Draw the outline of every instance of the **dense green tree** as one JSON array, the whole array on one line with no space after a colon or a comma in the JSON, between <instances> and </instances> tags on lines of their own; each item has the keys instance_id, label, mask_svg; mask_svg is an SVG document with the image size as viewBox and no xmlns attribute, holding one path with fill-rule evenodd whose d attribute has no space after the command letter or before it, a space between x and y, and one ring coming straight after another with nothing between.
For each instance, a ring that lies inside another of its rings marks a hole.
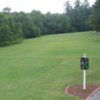
<instances>
[{"instance_id":1,"label":"dense green tree","mask_svg":"<svg viewBox=\"0 0 100 100\"><path fill-rule=\"evenodd\" d=\"M81 7L81 1L80 0L76 0L75 3L75 7L76 9Z\"/></svg>"},{"instance_id":2,"label":"dense green tree","mask_svg":"<svg viewBox=\"0 0 100 100\"><path fill-rule=\"evenodd\" d=\"M91 11L92 13L91 8L89 5L89 4L88 0L84 0L82 4L80 0L76 0L75 3L74 7L72 9L72 7L69 2L70 1L67 1L66 6L66 12L70 19L72 30L73 31L86 31L91 29L89 26L88 20L91 15Z\"/></svg>"},{"instance_id":3,"label":"dense green tree","mask_svg":"<svg viewBox=\"0 0 100 100\"><path fill-rule=\"evenodd\" d=\"M23 35L22 30L21 23L15 21L15 19L13 15L13 14L9 16L8 17L7 22L7 26L8 24L12 33L12 41L13 39L12 43L21 42L22 38L23 40Z\"/></svg>"},{"instance_id":4,"label":"dense green tree","mask_svg":"<svg viewBox=\"0 0 100 100\"><path fill-rule=\"evenodd\" d=\"M45 15L45 19L43 23L44 29L45 34L51 34L58 33L58 30L60 27L58 20L59 20L59 15L58 14L54 14L48 13Z\"/></svg>"},{"instance_id":5,"label":"dense green tree","mask_svg":"<svg viewBox=\"0 0 100 100\"><path fill-rule=\"evenodd\" d=\"M68 0L65 4L66 14L57 14L59 13L52 14L49 12L45 14L43 14L39 11L33 10L33 11L29 13L21 12L9 12L12 10L8 7L4 8L2 12L0 14L0 46L2 46L15 43L20 42L24 39L22 38L31 38L36 37L47 34L54 34L70 32L74 31L86 31L91 30L90 24L89 21L90 21L89 19L91 15L92 9L89 5L89 4L88 0L84 0L82 4L80 0L76 0L74 6L71 6L70 2ZM93 21L96 30L99 30L100 28L99 19L100 10L98 10L100 4L98 0L94 7L94 12L92 16Z\"/></svg>"},{"instance_id":6,"label":"dense green tree","mask_svg":"<svg viewBox=\"0 0 100 100\"><path fill-rule=\"evenodd\" d=\"M3 12L8 13L10 13L11 9L10 7L5 7L3 10Z\"/></svg>"},{"instance_id":7,"label":"dense green tree","mask_svg":"<svg viewBox=\"0 0 100 100\"><path fill-rule=\"evenodd\" d=\"M67 15L63 14L54 14L48 13L45 15L45 19L43 25L45 30L45 34L53 34L56 33L54 34L60 33L69 32L70 28L70 21Z\"/></svg>"},{"instance_id":8,"label":"dense green tree","mask_svg":"<svg viewBox=\"0 0 100 100\"><path fill-rule=\"evenodd\" d=\"M59 24L60 22L60 33L64 33L69 32L72 30L71 27L71 23L69 17L65 14L61 14L60 17L59 21L60 20Z\"/></svg>"},{"instance_id":9,"label":"dense green tree","mask_svg":"<svg viewBox=\"0 0 100 100\"><path fill-rule=\"evenodd\" d=\"M84 25L83 28L85 30L92 30L91 26L89 25L90 23L89 24L89 19L92 14L92 9L89 4L88 0L84 0L82 6L82 13L83 25Z\"/></svg>"},{"instance_id":10,"label":"dense green tree","mask_svg":"<svg viewBox=\"0 0 100 100\"><path fill-rule=\"evenodd\" d=\"M100 32L100 0L96 0L96 2L94 6L93 7L93 11L92 20L95 30Z\"/></svg>"},{"instance_id":11,"label":"dense green tree","mask_svg":"<svg viewBox=\"0 0 100 100\"><path fill-rule=\"evenodd\" d=\"M66 1L65 5L65 9L68 16L71 17L72 15L73 8L70 3L69 1L70 0Z\"/></svg>"},{"instance_id":12,"label":"dense green tree","mask_svg":"<svg viewBox=\"0 0 100 100\"><path fill-rule=\"evenodd\" d=\"M20 23L16 23L14 26L13 37L13 43L17 43L22 42L23 38L23 34L21 24Z\"/></svg>"},{"instance_id":13,"label":"dense green tree","mask_svg":"<svg viewBox=\"0 0 100 100\"><path fill-rule=\"evenodd\" d=\"M0 13L0 46L5 46L3 45L11 44L19 42L23 41L22 40L22 30L20 26L16 21L15 23L14 16L10 13L11 14L5 13Z\"/></svg>"},{"instance_id":14,"label":"dense green tree","mask_svg":"<svg viewBox=\"0 0 100 100\"><path fill-rule=\"evenodd\" d=\"M84 0L82 6L83 4L83 7L87 10L90 6L88 0Z\"/></svg>"},{"instance_id":15,"label":"dense green tree","mask_svg":"<svg viewBox=\"0 0 100 100\"><path fill-rule=\"evenodd\" d=\"M3 46L11 44L12 40L11 34L12 36L10 29L8 25L4 24L3 23L0 27L0 46Z\"/></svg>"},{"instance_id":16,"label":"dense green tree","mask_svg":"<svg viewBox=\"0 0 100 100\"><path fill-rule=\"evenodd\" d=\"M0 26L5 23L7 23L7 19L4 13L0 13Z\"/></svg>"},{"instance_id":17,"label":"dense green tree","mask_svg":"<svg viewBox=\"0 0 100 100\"><path fill-rule=\"evenodd\" d=\"M20 23L22 25L20 25L22 28L22 33L25 39L26 38L31 38L40 36L42 30L41 27L41 23L38 17L39 17L37 13L39 11L35 12L34 11L34 15L32 11L32 13L26 13L22 12L18 13L14 13L15 18L16 22Z\"/></svg>"},{"instance_id":18,"label":"dense green tree","mask_svg":"<svg viewBox=\"0 0 100 100\"><path fill-rule=\"evenodd\" d=\"M37 31L37 35L38 37L40 33L41 35L44 34L44 26L43 28L44 15L39 11L33 10L30 14L31 17L34 25L36 28L34 29L38 29Z\"/></svg>"}]
</instances>

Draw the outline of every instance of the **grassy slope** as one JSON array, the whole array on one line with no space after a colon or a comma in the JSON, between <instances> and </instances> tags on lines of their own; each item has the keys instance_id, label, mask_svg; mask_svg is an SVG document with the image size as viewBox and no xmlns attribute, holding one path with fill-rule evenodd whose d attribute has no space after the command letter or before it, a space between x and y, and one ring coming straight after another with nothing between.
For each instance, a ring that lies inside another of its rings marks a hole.
<instances>
[{"instance_id":1,"label":"grassy slope","mask_svg":"<svg viewBox=\"0 0 100 100\"><path fill-rule=\"evenodd\" d=\"M21 44L10 46L11 47L0 48L0 100L76 100L79 98L75 97L69 96L64 93L66 86L73 84L82 84L82 72L80 69L80 57L81 57L83 53L87 53L90 59L90 68L87 72L87 78L88 84L100 84L100 76L99 78L100 70L99 68L100 64L100 37L95 34L95 32L86 32L84 33L78 33L68 34L56 35L44 36L36 39L32 39L26 40Z\"/></svg>"}]
</instances>

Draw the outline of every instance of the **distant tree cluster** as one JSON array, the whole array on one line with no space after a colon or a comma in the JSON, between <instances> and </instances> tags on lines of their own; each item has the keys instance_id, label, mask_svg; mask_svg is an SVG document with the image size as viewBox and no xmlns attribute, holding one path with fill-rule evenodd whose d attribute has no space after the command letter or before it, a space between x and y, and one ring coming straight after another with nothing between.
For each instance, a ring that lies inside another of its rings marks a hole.
<instances>
[{"instance_id":1,"label":"distant tree cluster","mask_svg":"<svg viewBox=\"0 0 100 100\"><path fill-rule=\"evenodd\" d=\"M0 14L0 46L4 46L12 44L21 42L24 38L31 38L38 37L42 35L53 34L61 33L70 32L70 25L69 18L65 15L67 14L50 14L52 13L43 14L39 11L34 10L30 13L18 12L11 12L11 9L9 7L5 7L7 8L4 8L2 12Z\"/></svg>"},{"instance_id":2,"label":"distant tree cluster","mask_svg":"<svg viewBox=\"0 0 100 100\"><path fill-rule=\"evenodd\" d=\"M65 2L66 13L70 20L71 28L71 30L76 31L82 31L95 30L100 32L100 0L96 0L96 3L91 7L89 4L88 0L83 0L83 2L80 1L82 0L76 0L73 7L72 5L71 5L69 1L70 0L67 0L66 4Z\"/></svg>"},{"instance_id":3,"label":"distant tree cluster","mask_svg":"<svg viewBox=\"0 0 100 100\"><path fill-rule=\"evenodd\" d=\"M69 1L67 1L65 5L66 11L66 13L62 14L57 14L59 13L53 14L52 14L49 12L45 14L43 14L39 11L33 10L33 11L29 13L21 12L11 12L11 8L8 7L4 8L2 12L0 12L0 46L4 46L16 43L23 42L21 41L25 38L29 38L38 37L42 35L54 34L65 33L79 31L86 31L90 30L95 29L100 31L100 15L99 17L100 11L100 4L99 0L97 0L97 1L93 8L89 6L88 0L84 0L82 4L80 1L81 0L76 0L75 3L74 7L72 6L71 5ZM91 22L93 23L94 27L91 27ZM92 18L92 22L91 20Z\"/></svg>"},{"instance_id":4,"label":"distant tree cluster","mask_svg":"<svg viewBox=\"0 0 100 100\"><path fill-rule=\"evenodd\" d=\"M0 13L0 46L4 46L16 43L21 42L23 38L21 37L23 37L22 33L23 35L22 31L21 24L15 20L14 16L13 16L7 12L3 12L5 13Z\"/></svg>"},{"instance_id":5,"label":"distant tree cluster","mask_svg":"<svg viewBox=\"0 0 100 100\"><path fill-rule=\"evenodd\" d=\"M100 0L96 0L96 2L94 6L93 7L93 13L91 19L92 19L92 23L94 27L94 29L98 32L100 32Z\"/></svg>"},{"instance_id":6,"label":"distant tree cluster","mask_svg":"<svg viewBox=\"0 0 100 100\"><path fill-rule=\"evenodd\" d=\"M90 7L88 0L84 0L82 4L80 0L76 0L73 8L73 5L72 7L69 1L67 1L65 5L66 7L66 13L70 20L71 24L71 30L76 31L87 31L92 29L91 26L90 24L89 26L90 22L89 24L89 19L92 13L92 7Z\"/></svg>"}]
</instances>

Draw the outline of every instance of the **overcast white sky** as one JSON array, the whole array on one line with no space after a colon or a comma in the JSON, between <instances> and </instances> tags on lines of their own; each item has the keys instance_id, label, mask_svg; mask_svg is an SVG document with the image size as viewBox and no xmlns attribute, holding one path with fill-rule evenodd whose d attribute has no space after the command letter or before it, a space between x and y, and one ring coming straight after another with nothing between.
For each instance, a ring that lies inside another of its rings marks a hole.
<instances>
[{"instance_id":1,"label":"overcast white sky","mask_svg":"<svg viewBox=\"0 0 100 100\"><path fill-rule=\"evenodd\" d=\"M49 12L50 11L52 13L63 13L64 11L64 4L67 0L0 0L0 11L2 11L2 9L6 7L10 7L12 10L13 11L18 11L31 12L33 10L39 10L43 13ZM94 4L95 0L89 0L90 4ZM73 2L75 2L75 0L69 0L73 5ZM80 0L82 1L84 0Z\"/></svg>"}]
</instances>

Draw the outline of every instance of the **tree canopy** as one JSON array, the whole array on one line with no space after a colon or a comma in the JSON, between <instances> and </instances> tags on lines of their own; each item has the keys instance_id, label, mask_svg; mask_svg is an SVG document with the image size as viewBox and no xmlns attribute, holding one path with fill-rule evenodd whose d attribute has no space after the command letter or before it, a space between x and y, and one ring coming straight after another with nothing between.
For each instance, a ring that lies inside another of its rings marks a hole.
<instances>
[{"instance_id":1,"label":"tree canopy","mask_svg":"<svg viewBox=\"0 0 100 100\"><path fill-rule=\"evenodd\" d=\"M79 31L87 31L92 30L95 28L98 31L100 31L100 1L98 0L96 2L94 6L92 7L90 7L88 0L84 0L82 3L80 0L76 0L73 7L70 3L69 0L67 0L65 4L66 11L67 12L62 14L54 13L56 14L52 14L49 12L45 14L43 14L39 11L33 10L29 13L21 12L11 12L11 8L8 7L4 8L2 12L0 12L0 46L4 46L16 43L23 42L21 41L25 38L31 38L38 37L42 35L55 34L63 33L67 33ZM91 18L94 26L94 28L93 27L89 27L91 26L90 21ZM92 19L91 17L92 15Z\"/></svg>"},{"instance_id":2,"label":"tree canopy","mask_svg":"<svg viewBox=\"0 0 100 100\"><path fill-rule=\"evenodd\" d=\"M100 32L100 0L96 0L96 2L94 6L93 7L93 11L92 20L95 30Z\"/></svg>"},{"instance_id":3,"label":"tree canopy","mask_svg":"<svg viewBox=\"0 0 100 100\"><path fill-rule=\"evenodd\" d=\"M74 4L75 4L73 8L73 5L72 7L69 1L67 1L65 7L66 5L66 13L69 18L70 18L72 30L75 31L86 31L91 30L91 26L90 28L88 24L89 17L90 17L92 13L92 9L89 5L89 4L88 0L84 0L82 4L80 0L76 0Z\"/></svg>"}]
</instances>

